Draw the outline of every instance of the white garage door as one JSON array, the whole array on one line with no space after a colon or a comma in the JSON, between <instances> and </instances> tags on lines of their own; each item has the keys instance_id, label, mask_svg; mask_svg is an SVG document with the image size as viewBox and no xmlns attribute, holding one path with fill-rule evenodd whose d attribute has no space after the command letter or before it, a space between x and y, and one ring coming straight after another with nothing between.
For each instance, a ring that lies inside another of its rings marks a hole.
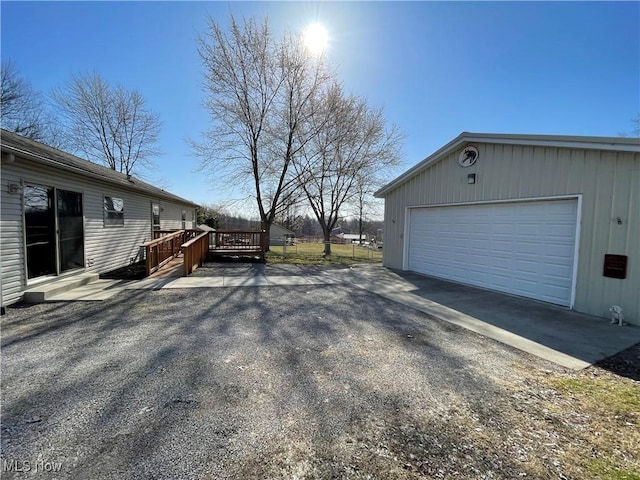
<instances>
[{"instance_id":1,"label":"white garage door","mask_svg":"<svg viewBox=\"0 0 640 480\"><path fill-rule=\"evenodd\" d=\"M408 264L409 269L416 272L567 306L571 303L573 268L576 237L577 199L487 204L410 209Z\"/></svg>"}]
</instances>

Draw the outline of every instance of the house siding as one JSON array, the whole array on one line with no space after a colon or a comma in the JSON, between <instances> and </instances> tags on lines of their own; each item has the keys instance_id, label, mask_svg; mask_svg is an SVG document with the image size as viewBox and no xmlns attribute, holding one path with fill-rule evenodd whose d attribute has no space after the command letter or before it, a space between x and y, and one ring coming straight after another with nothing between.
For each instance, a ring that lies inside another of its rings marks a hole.
<instances>
[{"instance_id":1,"label":"house siding","mask_svg":"<svg viewBox=\"0 0 640 480\"><path fill-rule=\"evenodd\" d=\"M22 195L9 193L9 184L19 183L19 176L12 172L6 171L3 163L2 174L1 203L0 248L1 256L2 306L21 297L22 286L25 282L25 269L23 253L24 247L23 243L22 214ZM10 299L7 303L4 299Z\"/></svg>"},{"instance_id":2,"label":"house siding","mask_svg":"<svg viewBox=\"0 0 640 480\"><path fill-rule=\"evenodd\" d=\"M2 266L2 306L21 300L23 291L27 289L22 202L22 193L9 193L10 184L24 185L33 184L80 192L83 196L85 273L102 273L142 259L144 254L140 244L151 239L151 202L159 203L164 210L161 214L161 228L176 229L181 228L181 215L183 208L190 219L194 209L193 205L180 204L101 181L62 171L17 157L13 162L2 161L1 198L2 230L0 236ZM103 199L104 195L122 198L124 202L124 226L105 227L103 223Z\"/></svg>"},{"instance_id":3,"label":"house siding","mask_svg":"<svg viewBox=\"0 0 640 480\"><path fill-rule=\"evenodd\" d=\"M159 201L160 207L161 208L160 223L162 229L182 229L181 215L182 211L185 207L164 201ZM187 220L186 228L191 228L190 221ZM190 210L187 213L187 219L190 219Z\"/></svg>"},{"instance_id":4,"label":"house siding","mask_svg":"<svg viewBox=\"0 0 640 480\"><path fill-rule=\"evenodd\" d=\"M295 233L281 226L276 224L272 224L270 228L270 236L269 240L270 246L283 246L285 243L285 236L295 235Z\"/></svg>"},{"instance_id":5,"label":"house siding","mask_svg":"<svg viewBox=\"0 0 640 480\"><path fill-rule=\"evenodd\" d=\"M385 194L385 228L384 263L387 267L401 269L403 264L406 207L572 195L582 195L582 211L579 221L580 235L575 304L576 311L604 317L609 315L608 308L614 304L622 305L629 323L640 324L640 200L640 153L556 147L527 146L473 142L479 149L479 158L472 167L461 168L457 161L461 148L445 156ZM622 280L602 276L603 259L606 253L628 255L627 279ZM471 173L477 174L476 184L468 185L466 176Z\"/></svg>"}]
</instances>

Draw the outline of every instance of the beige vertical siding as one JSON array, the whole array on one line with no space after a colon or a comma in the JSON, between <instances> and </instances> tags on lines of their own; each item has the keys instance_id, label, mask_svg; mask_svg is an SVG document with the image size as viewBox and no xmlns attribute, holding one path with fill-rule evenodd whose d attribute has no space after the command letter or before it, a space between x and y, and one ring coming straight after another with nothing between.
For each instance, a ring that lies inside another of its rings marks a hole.
<instances>
[{"instance_id":1,"label":"beige vertical siding","mask_svg":"<svg viewBox=\"0 0 640 480\"><path fill-rule=\"evenodd\" d=\"M609 316L608 309L611 304L622 305L630 322L640 325L640 153L546 147L474 143L479 149L479 158L474 166L462 169L456 161L460 150L450 154L386 194L385 201L385 227L384 264L391 268L401 269L403 265L403 242L406 206L415 206L582 194L582 205L575 310L598 316ZM602 277L603 259L606 253L629 255L627 279L623 280ZM467 185L468 173L477 173L477 184Z\"/></svg>"},{"instance_id":2,"label":"beige vertical siding","mask_svg":"<svg viewBox=\"0 0 640 480\"><path fill-rule=\"evenodd\" d=\"M85 244L85 272L100 273L123 266L143 258L143 252L139 245L151 239L151 202L158 202L164 209L161 215L161 228L181 228L181 213L184 208L190 220L194 208L189 205L180 205L130 190L112 186L108 183L86 178L39 165L17 158L15 162L7 163L3 160L1 186L2 229L0 239L2 251L2 305L7 305L21 299L22 293L27 286L25 270L25 255L22 206L22 193L9 193L9 184L34 184L75 191L83 194L83 205ZM105 227L103 223L103 199L104 195L122 198L124 202L124 226Z\"/></svg>"}]
</instances>

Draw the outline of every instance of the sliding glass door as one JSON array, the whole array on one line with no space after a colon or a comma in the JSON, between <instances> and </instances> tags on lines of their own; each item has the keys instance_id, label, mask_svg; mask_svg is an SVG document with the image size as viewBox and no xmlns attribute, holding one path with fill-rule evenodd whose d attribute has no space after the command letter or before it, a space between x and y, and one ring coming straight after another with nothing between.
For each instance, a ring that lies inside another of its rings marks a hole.
<instances>
[{"instance_id":1,"label":"sliding glass door","mask_svg":"<svg viewBox=\"0 0 640 480\"><path fill-rule=\"evenodd\" d=\"M56 252L54 196L54 188L35 186L24 186L25 233L27 264L27 275L28 279L49 275L57 274L56 259Z\"/></svg>"},{"instance_id":2,"label":"sliding glass door","mask_svg":"<svg viewBox=\"0 0 640 480\"><path fill-rule=\"evenodd\" d=\"M84 246L83 223L82 194L76 192L61 190L56 190L57 204L58 239L59 247L59 268L61 273L70 270L84 267Z\"/></svg>"},{"instance_id":3,"label":"sliding glass door","mask_svg":"<svg viewBox=\"0 0 640 480\"><path fill-rule=\"evenodd\" d=\"M84 239L82 193L40 186L24 186L24 209L27 274L28 279L51 275L56 275L67 271L84 267Z\"/></svg>"}]
</instances>

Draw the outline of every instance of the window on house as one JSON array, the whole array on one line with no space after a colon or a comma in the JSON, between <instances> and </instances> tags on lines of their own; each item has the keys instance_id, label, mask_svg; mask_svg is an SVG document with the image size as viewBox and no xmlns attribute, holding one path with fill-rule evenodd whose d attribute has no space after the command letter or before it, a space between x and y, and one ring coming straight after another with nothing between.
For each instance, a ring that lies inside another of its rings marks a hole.
<instances>
[{"instance_id":1,"label":"window on house","mask_svg":"<svg viewBox=\"0 0 640 480\"><path fill-rule=\"evenodd\" d=\"M108 196L103 196L103 221L104 227L119 226L124 226L124 201L120 198Z\"/></svg>"},{"instance_id":2,"label":"window on house","mask_svg":"<svg viewBox=\"0 0 640 480\"><path fill-rule=\"evenodd\" d=\"M182 210L181 215L182 228L183 230L186 229L186 211L184 210Z\"/></svg>"},{"instance_id":3,"label":"window on house","mask_svg":"<svg viewBox=\"0 0 640 480\"><path fill-rule=\"evenodd\" d=\"M160 230L160 208L159 204L152 204L152 229L155 230Z\"/></svg>"}]
</instances>

